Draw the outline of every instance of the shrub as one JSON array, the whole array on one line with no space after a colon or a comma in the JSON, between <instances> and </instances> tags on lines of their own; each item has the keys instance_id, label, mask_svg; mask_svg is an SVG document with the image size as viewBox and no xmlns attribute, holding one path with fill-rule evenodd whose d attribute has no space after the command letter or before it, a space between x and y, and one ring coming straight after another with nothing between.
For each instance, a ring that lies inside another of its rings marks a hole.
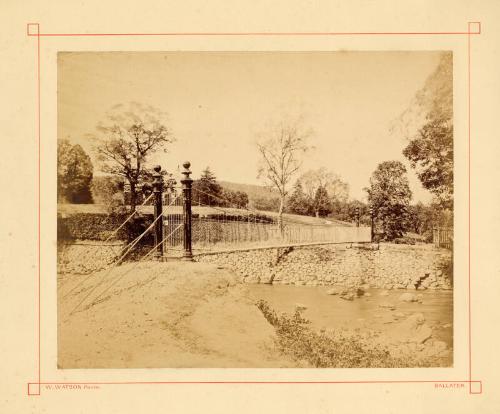
<instances>
[{"instance_id":1,"label":"shrub","mask_svg":"<svg viewBox=\"0 0 500 414\"><path fill-rule=\"evenodd\" d=\"M393 243L398 244L402 244L415 245L416 243L414 238L408 237L398 237L400 238L395 238L393 241Z\"/></svg>"},{"instance_id":2,"label":"shrub","mask_svg":"<svg viewBox=\"0 0 500 414\"><path fill-rule=\"evenodd\" d=\"M423 365L422 361L413 360L406 358L398 358L391 356L388 349L355 332L339 331L328 333L324 331L317 333L308 326L310 321L302 317L300 309L297 309L291 317L283 314L279 315L264 301L260 300L256 304L270 324L275 328L277 336L276 343L280 352L291 357L296 361L306 361L311 365L318 368L334 367L339 368L382 367L413 367Z\"/></svg>"},{"instance_id":3,"label":"shrub","mask_svg":"<svg viewBox=\"0 0 500 414\"><path fill-rule=\"evenodd\" d=\"M129 221L125 227L126 231L127 241L130 242L141 235L151 224L153 221L153 215L137 215ZM141 240L138 244L141 245L154 245L154 226L143 236Z\"/></svg>"}]
</instances>

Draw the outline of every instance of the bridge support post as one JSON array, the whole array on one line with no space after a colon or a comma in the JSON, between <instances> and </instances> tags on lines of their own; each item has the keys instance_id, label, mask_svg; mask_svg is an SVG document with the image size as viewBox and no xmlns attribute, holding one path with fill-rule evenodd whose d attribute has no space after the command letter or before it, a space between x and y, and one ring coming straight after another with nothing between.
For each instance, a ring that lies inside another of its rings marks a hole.
<instances>
[{"instance_id":1,"label":"bridge support post","mask_svg":"<svg viewBox=\"0 0 500 414\"><path fill-rule=\"evenodd\" d=\"M156 220L154 228L154 242L156 247L155 256L158 260L161 260L163 256L163 213L162 209L163 203L162 204L163 184L163 178L161 174L161 165L154 166L153 182L154 204L154 220Z\"/></svg>"},{"instance_id":2,"label":"bridge support post","mask_svg":"<svg viewBox=\"0 0 500 414\"><path fill-rule=\"evenodd\" d=\"M186 261L193 261L192 246L192 183L193 181L190 177L191 172L189 169L191 165L189 161L183 163L184 170L182 173L185 177L181 180L183 192L183 216L184 238L183 243L184 251L182 259Z\"/></svg>"}]
</instances>

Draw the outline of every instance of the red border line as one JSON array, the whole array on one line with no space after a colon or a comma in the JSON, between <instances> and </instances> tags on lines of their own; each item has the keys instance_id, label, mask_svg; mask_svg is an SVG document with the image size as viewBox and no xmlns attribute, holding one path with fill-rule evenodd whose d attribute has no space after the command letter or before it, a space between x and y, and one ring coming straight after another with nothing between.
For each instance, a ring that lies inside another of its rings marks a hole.
<instances>
[{"instance_id":1,"label":"red border line","mask_svg":"<svg viewBox=\"0 0 500 414\"><path fill-rule=\"evenodd\" d=\"M38 341L37 345L38 351L37 371L38 385L55 385L59 384L86 385L160 384L381 384L404 383L469 383L469 394L482 394L482 381L472 381L472 332L471 299L471 249L470 245L471 215L471 180L470 175L471 159L470 155L471 133L471 35L481 35L481 22L468 22L468 32L462 32L323 32L184 32L150 33L40 33L40 23L27 23L27 36L37 37L37 99L36 133L37 147L37 170L38 176L36 194L38 211L37 218L37 227L36 282L38 290L38 318L37 335ZM468 169L468 307L469 336L468 334L469 354L468 380L464 381L414 380L404 381L398 380L374 381L160 381L142 382L138 381L122 382L41 382L41 241L41 92L40 37L76 37L125 36L353 36L357 35L452 35L467 35L467 49L468 71L467 87L468 139L467 143L468 151L467 165ZM472 383L480 383L480 392L473 392ZM30 26L36 26L36 33L30 33ZM477 25L477 31L471 32L471 25Z\"/></svg>"},{"instance_id":2,"label":"red border line","mask_svg":"<svg viewBox=\"0 0 500 414\"><path fill-rule=\"evenodd\" d=\"M53 33L27 34L30 36L53 37L82 37L105 36L348 36L363 35L361 36L376 35L386 36L395 35L465 35L480 34L480 32L461 32L456 32L176 32L154 33Z\"/></svg>"},{"instance_id":3,"label":"red border line","mask_svg":"<svg viewBox=\"0 0 500 414\"><path fill-rule=\"evenodd\" d=\"M469 356L469 381L472 381L472 319L471 315L472 311L471 296L471 176L471 155L470 151L471 147L471 38L469 34L467 37L467 62L468 69L467 78L467 98L468 106L467 110L468 114L468 129L467 152L468 190L468 318L469 330L468 334ZM472 384L469 382L469 393L472 393ZM471 24L469 21L468 25L469 33Z\"/></svg>"},{"instance_id":4,"label":"red border line","mask_svg":"<svg viewBox=\"0 0 500 414\"><path fill-rule=\"evenodd\" d=\"M37 190L37 204L38 208L37 223L37 273L38 295L38 377L38 383L41 383L41 75L40 52L40 37L38 34L37 39L37 105L38 109L37 120L37 171L38 175ZM39 24L37 24L38 29L37 31L39 35Z\"/></svg>"},{"instance_id":5,"label":"red border line","mask_svg":"<svg viewBox=\"0 0 500 414\"><path fill-rule=\"evenodd\" d=\"M404 383L448 383L465 384L470 382L466 380L455 381L445 380L447 381L432 380L411 380L407 381L397 380L374 380L372 381L134 381L112 382L43 382L39 385L136 385L159 384L179 384L183 385L196 384L255 384L308 384L381 384ZM481 381L471 381L475 383Z\"/></svg>"}]
</instances>

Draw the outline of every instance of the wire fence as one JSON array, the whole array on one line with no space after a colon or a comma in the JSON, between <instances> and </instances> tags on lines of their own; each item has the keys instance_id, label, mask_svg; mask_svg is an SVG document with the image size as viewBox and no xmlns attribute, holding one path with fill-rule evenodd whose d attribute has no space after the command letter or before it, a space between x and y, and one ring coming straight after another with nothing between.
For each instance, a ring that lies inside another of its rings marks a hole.
<instances>
[{"instance_id":1,"label":"wire fence","mask_svg":"<svg viewBox=\"0 0 500 414\"><path fill-rule=\"evenodd\" d=\"M268 214L236 204L220 196L208 193L202 190L193 188L192 198L197 204L192 206L192 218L191 235L193 254L222 250L257 247L287 244L313 243L317 242L336 243L371 242L371 232L369 227L339 226L335 224L305 224L283 217L281 229L276 215ZM173 232L171 231L183 223L183 217L181 189L172 189L172 193L165 195L165 203L170 201L169 205L164 208L164 239L164 254L168 257L174 257L182 255L183 239L183 229ZM202 203L203 199L212 200L211 204ZM176 202L171 202L174 197Z\"/></svg>"}]
</instances>

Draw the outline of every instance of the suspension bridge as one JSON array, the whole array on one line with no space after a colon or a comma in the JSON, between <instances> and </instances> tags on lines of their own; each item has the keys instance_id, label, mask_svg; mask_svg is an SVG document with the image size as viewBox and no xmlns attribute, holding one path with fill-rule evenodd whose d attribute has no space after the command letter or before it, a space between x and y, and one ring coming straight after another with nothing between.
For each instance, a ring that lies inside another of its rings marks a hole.
<instances>
[{"instance_id":1,"label":"suspension bridge","mask_svg":"<svg viewBox=\"0 0 500 414\"><path fill-rule=\"evenodd\" d=\"M346 223L342 226L331 221L323 224L308 224L287 216L280 219L275 213L263 212L232 203L219 195L211 194L193 187L189 162L184 162L180 186L172 185L165 188L160 165L154 168L152 185L144 186L145 198L141 205L126 217L122 223L107 237L101 248L112 249L114 259L82 278L70 288L62 293L62 300L73 300L69 315L93 306L106 299L112 288L124 278L131 275L136 267L150 260L175 260L194 261L197 256L235 251L258 249L275 249L326 244L365 243L371 242L371 227L359 226L359 218L355 225ZM153 216L151 221L139 235L117 250L117 246L109 243L124 227L134 219L140 209L153 203ZM144 239L152 234L154 238L153 246L148 246L130 265L121 266L139 246L144 247ZM91 287L84 291L80 288L94 277ZM92 261L92 249L85 260ZM211 204L204 204L199 200L212 200Z\"/></svg>"}]
</instances>

